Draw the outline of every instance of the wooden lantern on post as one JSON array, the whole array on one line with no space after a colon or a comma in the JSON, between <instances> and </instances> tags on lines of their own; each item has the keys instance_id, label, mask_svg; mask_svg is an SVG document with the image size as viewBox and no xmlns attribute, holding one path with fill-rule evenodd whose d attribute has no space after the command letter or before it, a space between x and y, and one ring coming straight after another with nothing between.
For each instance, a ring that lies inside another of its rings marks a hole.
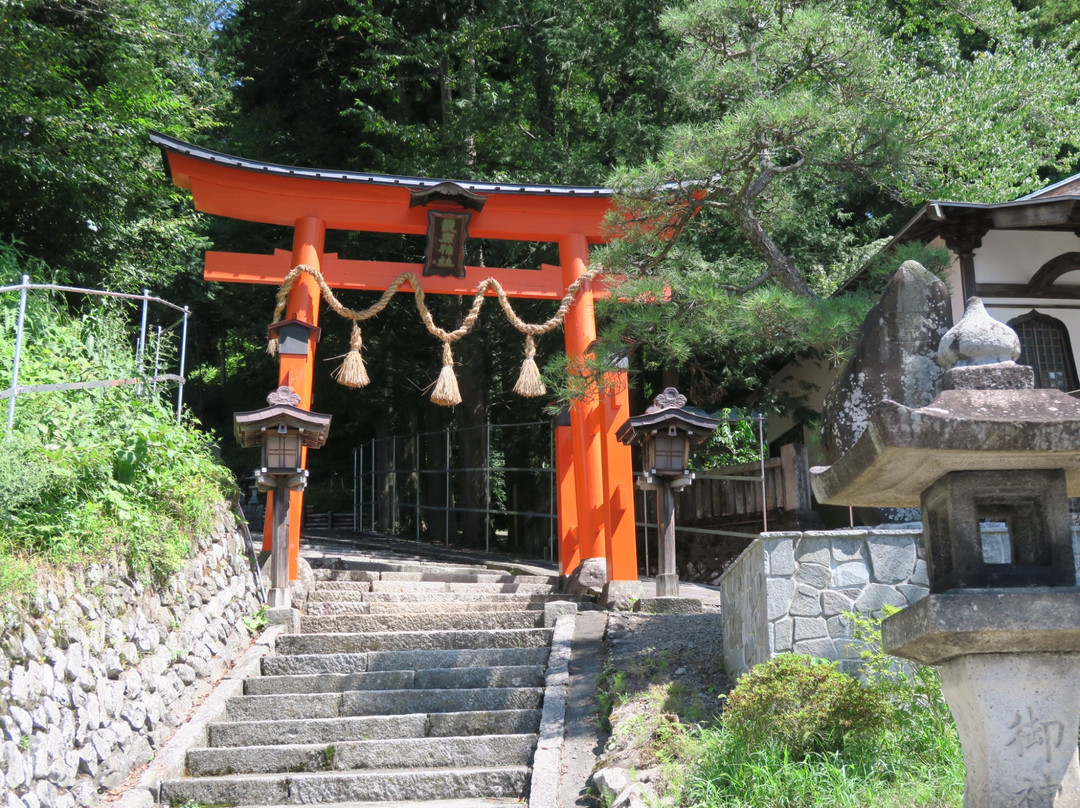
<instances>
[{"instance_id":1,"label":"wooden lantern on post","mask_svg":"<svg viewBox=\"0 0 1080 808\"><path fill-rule=\"evenodd\" d=\"M271 588L268 598L270 607L290 607L288 583L288 558L289 490L304 490L309 472L302 467L303 449L324 446L332 416L298 409L300 398L291 388L283 386L266 396L269 406L258 410L234 414L234 434L239 444L245 448L259 446L262 451L261 466L254 473L259 490L272 492L274 517L271 562Z\"/></svg>"},{"instance_id":2,"label":"wooden lantern on post","mask_svg":"<svg viewBox=\"0 0 1080 808\"><path fill-rule=\"evenodd\" d=\"M678 597L678 577L675 559L674 493L690 485L694 476L688 469L690 447L702 444L718 426L719 421L695 408L686 408L687 399L674 388L666 388L643 415L632 417L617 430L616 436L623 444L642 446L644 471L638 479L638 488L658 491L659 568L656 580L657 597Z\"/></svg>"}]
</instances>

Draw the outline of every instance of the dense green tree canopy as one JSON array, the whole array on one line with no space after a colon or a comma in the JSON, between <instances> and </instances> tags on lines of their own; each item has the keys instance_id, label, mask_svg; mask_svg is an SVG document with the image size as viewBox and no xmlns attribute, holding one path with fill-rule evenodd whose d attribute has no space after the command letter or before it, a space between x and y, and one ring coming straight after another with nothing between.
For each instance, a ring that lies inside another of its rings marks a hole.
<instances>
[{"instance_id":1,"label":"dense green tree canopy","mask_svg":"<svg viewBox=\"0 0 1080 808\"><path fill-rule=\"evenodd\" d=\"M663 28L679 42L675 90L681 120L668 125L658 154L642 164L620 168L612 179L623 196L623 238L601 255L606 265L652 280L651 290L671 289L672 303L663 310L647 306L613 308L614 336L642 343L656 361L666 360L701 379L699 395L710 401L758 389L785 354L839 351L857 319L859 308L840 301L812 302L829 294L868 257L868 247L897 224L890 215L932 197L997 202L1036 188L1073 167L1080 138L1080 89L1075 38L1067 27L1055 38L1033 35L1041 22L1003 2L841 2L834 0L693 0L670 7L662 16Z\"/></svg>"},{"instance_id":2,"label":"dense green tree canopy","mask_svg":"<svg viewBox=\"0 0 1080 808\"><path fill-rule=\"evenodd\" d=\"M0 21L0 188L0 238L21 242L24 252L46 261L68 280L130 288L171 278L191 260L199 233L188 205L179 205L160 175L160 160L146 138L149 130L157 129L189 138L214 124L226 91L213 58L214 27L228 8L227 0L5 0Z\"/></svg>"}]
</instances>

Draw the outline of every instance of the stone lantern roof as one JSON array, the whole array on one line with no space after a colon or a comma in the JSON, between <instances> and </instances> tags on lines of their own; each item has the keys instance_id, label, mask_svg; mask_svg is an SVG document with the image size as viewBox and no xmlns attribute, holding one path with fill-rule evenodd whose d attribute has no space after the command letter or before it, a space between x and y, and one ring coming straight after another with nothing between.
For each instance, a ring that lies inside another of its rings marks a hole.
<instances>
[{"instance_id":1,"label":"stone lantern roof","mask_svg":"<svg viewBox=\"0 0 1080 808\"><path fill-rule=\"evenodd\" d=\"M919 507L922 492L947 473L958 471L1063 469L1069 497L1080 497L1080 401L1058 390L1034 389L1031 368L1014 363L1020 348L1015 334L1007 326L989 318L978 298L972 298L962 320L942 337L937 359L945 370L941 393L928 405L914 409L886 399L872 412L866 429L855 445L831 466L811 468L811 484L819 503L875 507Z\"/></svg>"}]
</instances>

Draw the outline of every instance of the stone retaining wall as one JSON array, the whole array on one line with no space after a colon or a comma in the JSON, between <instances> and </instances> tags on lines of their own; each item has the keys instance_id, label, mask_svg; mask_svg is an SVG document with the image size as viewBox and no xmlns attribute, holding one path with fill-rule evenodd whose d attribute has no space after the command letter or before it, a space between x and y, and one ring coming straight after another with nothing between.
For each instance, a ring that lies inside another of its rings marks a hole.
<instances>
[{"instance_id":1,"label":"stone retaining wall","mask_svg":"<svg viewBox=\"0 0 1080 808\"><path fill-rule=\"evenodd\" d=\"M884 604L903 607L925 596L929 590L921 527L892 530L884 527L852 530L763 533L727 570L720 580L724 638L724 664L728 675L737 676L780 653L793 652L841 661L844 670L852 670L858 665L858 649L850 647L851 627L843 612L879 612ZM984 552L987 562L1003 561L1007 541L1003 524L995 537L993 529L984 532ZM1073 528L1073 542L1080 567L1080 529Z\"/></svg>"},{"instance_id":2,"label":"stone retaining wall","mask_svg":"<svg viewBox=\"0 0 1080 808\"><path fill-rule=\"evenodd\" d=\"M0 781L4 788L6 808L71 808L94 805L101 792L120 785L137 766L145 765L251 641L242 619L260 608L243 540L232 514L222 507L211 535L200 541L185 569L160 590L131 579L125 571L101 565L70 573L42 588L25 610L7 603L0 613Z\"/></svg>"},{"instance_id":3,"label":"stone retaining wall","mask_svg":"<svg viewBox=\"0 0 1080 808\"><path fill-rule=\"evenodd\" d=\"M902 606L915 602L929 592L920 529L823 531L762 534L723 575L720 582L724 633L725 670L734 677L780 653L793 652L840 660L845 667L852 668L859 654L847 647L852 628L843 611L870 612L880 610L883 604Z\"/></svg>"}]
</instances>

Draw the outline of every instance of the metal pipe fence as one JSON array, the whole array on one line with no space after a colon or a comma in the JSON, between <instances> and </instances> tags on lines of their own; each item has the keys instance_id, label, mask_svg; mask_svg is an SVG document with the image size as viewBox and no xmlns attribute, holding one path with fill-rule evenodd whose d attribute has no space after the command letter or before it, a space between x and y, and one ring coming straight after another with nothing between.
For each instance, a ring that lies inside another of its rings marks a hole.
<instances>
[{"instance_id":1,"label":"metal pipe fence","mask_svg":"<svg viewBox=\"0 0 1080 808\"><path fill-rule=\"evenodd\" d=\"M175 382L177 386L175 411L178 423L181 419L184 392L188 321L191 313L187 306L179 306L152 295L145 289L138 295L52 284L31 283L28 275L22 275L20 284L0 287L0 294L19 293L19 299L15 330L14 352L9 386L0 392L0 400L7 400L6 434L10 434L14 423L18 395L135 385L140 394L148 382L155 393L159 384L165 382ZM105 378L45 384L19 384L25 342L28 294L32 291L56 292L140 302L139 333L135 344L136 372L133 378ZM162 373L163 354L168 354L167 339L179 327L180 332L176 373ZM150 304L179 313L180 317L168 324L155 324L152 338L150 331ZM154 339L152 370L148 374L146 368L148 341Z\"/></svg>"},{"instance_id":2,"label":"metal pipe fence","mask_svg":"<svg viewBox=\"0 0 1080 808\"><path fill-rule=\"evenodd\" d=\"M511 424L486 424L373 440L354 449L354 522L360 530L401 535L449 544L483 546L487 552L493 547L553 560L557 527L553 421L537 421Z\"/></svg>"}]
</instances>

